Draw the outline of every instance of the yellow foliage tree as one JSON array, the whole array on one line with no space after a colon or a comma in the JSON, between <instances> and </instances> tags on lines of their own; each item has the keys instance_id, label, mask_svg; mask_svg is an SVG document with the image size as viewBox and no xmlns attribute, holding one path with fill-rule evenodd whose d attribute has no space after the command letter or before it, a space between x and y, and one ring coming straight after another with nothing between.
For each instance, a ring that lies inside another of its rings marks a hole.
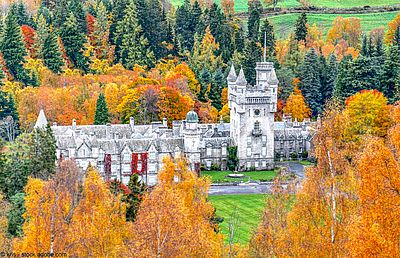
<instances>
[{"instance_id":1,"label":"yellow foliage tree","mask_svg":"<svg viewBox=\"0 0 400 258\"><path fill-rule=\"evenodd\" d=\"M388 29L385 35L385 44L389 45L393 43L393 41L396 31L400 26L400 13L398 13L396 17L388 24Z\"/></svg>"},{"instance_id":2,"label":"yellow foliage tree","mask_svg":"<svg viewBox=\"0 0 400 258\"><path fill-rule=\"evenodd\" d=\"M285 114L291 114L293 119L297 119L299 122L303 122L304 118L309 118L311 115L311 111L307 104L306 103L304 96L302 94L300 89L296 86L295 85L293 93L289 96L289 97L283 110Z\"/></svg>"},{"instance_id":3,"label":"yellow foliage tree","mask_svg":"<svg viewBox=\"0 0 400 258\"><path fill-rule=\"evenodd\" d=\"M9 208L9 203L4 199L2 194L0 192L0 250L3 252L8 252L10 253L12 249L11 241L7 236L7 229L8 225L7 214L9 212L10 206Z\"/></svg>"},{"instance_id":4,"label":"yellow foliage tree","mask_svg":"<svg viewBox=\"0 0 400 258\"><path fill-rule=\"evenodd\" d=\"M339 16L334 19L332 26L327 35L326 40L327 43L331 43L335 45L342 39L346 41L350 47L357 48L359 44L361 33L361 26L360 19L352 17L346 18Z\"/></svg>"},{"instance_id":5,"label":"yellow foliage tree","mask_svg":"<svg viewBox=\"0 0 400 258\"><path fill-rule=\"evenodd\" d=\"M164 167L159 173L159 183L151 193L144 198L135 223L131 230L132 237L130 245L129 255L137 257L217 257L221 256L222 244L222 236L214 231L214 229L210 222L214 209L212 205L206 200L210 183L209 179L199 178L194 172L190 171L185 160L180 158L174 162L171 158L164 159Z\"/></svg>"}]
</instances>

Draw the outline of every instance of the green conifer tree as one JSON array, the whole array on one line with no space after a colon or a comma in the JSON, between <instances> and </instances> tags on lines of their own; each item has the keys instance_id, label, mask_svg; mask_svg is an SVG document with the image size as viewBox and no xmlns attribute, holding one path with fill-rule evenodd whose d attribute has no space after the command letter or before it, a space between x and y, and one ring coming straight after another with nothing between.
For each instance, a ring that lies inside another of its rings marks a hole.
<instances>
[{"instance_id":1,"label":"green conifer tree","mask_svg":"<svg viewBox=\"0 0 400 258\"><path fill-rule=\"evenodd\" d=\"M86 11L84 5L84 1L80 0L69 0L68 3L68 9L69 13L73 13L76 19L78 27L80 28L81 32L86 33L87 31Z\"/></svg>"},{"instance_id":2,"label":"green conifer tree","mask_svg":"<svg viewBox=\"0 0 400 258\"><path fill-rule=\"evenodd\" d=\"M54 31L48 34L44 42L42 55L43 57L44 65L49 68L52 72L56 73L60 73L62 72L62 68L64 65L64 61L62 55L62 53L58 44L58 40L56 35Z\"/></svg>"},{"instance_id":3,"label":"green conifer tree","mask_svg":"<svg viewBox=\"0 0 400 258\"><path fill-rule=\"evenodd\" d=\"M220 68L215 71L210 89L209 98L212 102L212 104L217 110L221 110L222 108L221 100L222 90L224 84L225 78L224 79L224 74Z\"/></svg>"},{"instance_id":4,"label":"green conifer tree","mask_svg":"<svg viewBox=\"0 0 400 258\"><path fill-rule=\"evenodd\" d=\"M15 80L25 84L26 85L32 83L32 78L29 77L27 72L24 67L25 62L26 62L24 57L28 54L27 53L22 37L22 33L21 30L13 13L9 12L5 19L3 31L3 35L1 41L1 50L6 66L8 70Z\"/></svg>"},{"instance_id":5,"label":"green conifer tree","mask_svg":"<svg viewBox=\"0 0 400 258\"><path fill-rule=\"evenodd\" d=\"M212 82L212 80L210 72L205 68L203 68L200 73L199 77L200 85L200 90L198 94L198 100L202 102L206 102L207 100L207 91Z\"/></svg>"},{"instance_id":6,"label":"green conifer tree","mask_svg":"<svg viewBox=\"0 0 400 258\"><path fill-rule=\"evenodd\" d=\"M26 209L25 206L25 192L21 192L16 194L10 198L11 208L11 209L7 215L8 223L8 228L7 230L10 235L16 237L21 237L23 234L23 229L22 229L24 222L23 214L24 214Z\"/></svg>"},{"instance_id":7,"label":"green conifer tree","mask_svg":"<svg viewBox=\"0 0 400 258\"><path fill-rule=\"evenodd\" d=\"M110 123L110 117L109 112L105 98L104 94L102 93L101 93L98 98L96 105L96 110L95 114L94 123L96 125L105 125L108 123Z\"/></svg>"},{"instance_id":8,"label":"green conifer tree","mask_svg":"<svg viewBox=\"0 0 400 258\"><path fill-rule=\"evenodd\" d=\"M192 51L194 43L194 36L196 32L198 24L197 16L192 14L197 14L199 8L197 1L194 4L194 8L197 8L192 10L192 7L189 0L185 0L183 5L179 7L176 12L175 33L179 46L180 53L184 53L186 51ZM202 34L205 31L201 31Z\"/></svg>"},{"instance_id":9,"label":"green conifer tree","mask_svg":"<svg viewBox=\"0 0 400 258\"><path fill-rule=\"evenodd\" d=\"M256 81L256 72L255 70L256 66L256 62L260 62L262 59L262 52L261 45L254 39L250 39L252 40L247 41L245 49L244 54L245 57L243 62L242 65L247 82L251 84L251 85L255 85Z\"/></svg>"},{"instance_id":10,"label":"green conifer tree","mask_svg":"<svg viewBox=\"0 0 400 258\"><path fill-rule=\"evenodd\" d=\"M129 221L135 221L136 216L140 206L140 204L142 200L142 196L146 193L147 189L147 186L140 180L137 174L132 174L130 178L130 180L128 184L129 193L123 195L122 200L127 205L126 212L126 220Z\"/></svg>"},{"instance_id":11,"label":"green conifer tree","mask_svg":"<svg viewBox=\"0 0 400 258\"><path fill-rule=\"evenodd\" d=\"M295 39L299 41L303 40L304 41L306 40L307 32L307 15L304 13L302 13L297 20L295 27Z\"/></svg>"},{"instance_id":12,"label":"green conifer tree","mask_svg":"<svg viewBox=\"0 0 400 258\"><path fill-rule=\"evenodd\" d=\"M263 23L261 29L260 37L260 41L264 48L264 36L266 39L266 49L267 59L269 60L273 60L276 55L276 50L275 35L273 26L272 26L267 18L266 18Z\"/></svg>"},{"instance_id":13,"label":"green conifer tree","mask_svg":"<svg viewBox=\"0 0 400 258\"><path fill-rule=\"evenodd\" d=\"M77 21L72 12L70 14L66 21L61 28L60 34L64 47L66 54L70 60L74 67L82 70L86 72L88 71L88 58L84 56L83 51L84 45L86 41L85 35L78 26Z\"/></svg>"},{"instance_id":14,"label":"green conifer tree","mask_svg":"<svg viewBox=\"0 0 400 258\"><path fill-rule=\"evenodd\" d=\"M379 89L388 99L389 103L393 103L400 100L400 58L400 54L399 47L394 44L389 46L387 52L385 60L382 67L381 73L379 76Z\"/></svg>"},{"instance_id":15,"label":"green conifer tree","mask_svg":"<svg viewBox=\"0 0 400 258\"><path fill-rule=\"evenodd\" d=\"M310 107L314 116L322 112L320 91L321 87L320 74L320 67L317 54L313 47L306 55L304 59L304 62L300 69L300 77L301 83L300 81L299 87L301 90L306 101Z\"/></svg>"},{"instance_id":16,"label":"green conifer tree","mask_svg":"<svg viewBox=\"0 0 400 258\"><path fill-rule=\"evenodd\" d=\"M46 128L36 128L32 133L32 143L30 152L31 164L31 175L36 178L44 180L48 180L55 172L56 150L56 142L51 128L48 124Z\"/></svg>"},{"instance_id":17,"label":"green conifer tree","mask_svg":"<svg viewBox=\"0 0 400 258\"><path fill-rule=\"evenodd\" d=\"M117 29L116 42L117 42L116 55L118 61L123 64L125 68L129 69L133 68L135 64L151 67L154 65L155 61L154 53L149 49L148 41L143 34L142 28L138 22L136 8L133 2L128 5L123 20L119 22Z\"/></svg>"},{"instance_id":18,"label":"green conifer tree","mask_svg":"<svg viewBox=\"0 0 400 258\"><path fill-rule=\"evenodd\" d=\"M96 56L100 59L107 59L110 49L109 39L110 29L109 23L108 12L105 5L104 5L102 1L97 5L96 12L96 20L94 24L93 40L94 50L96 54Z\"/></svg>"},{"instance_id":19,"label":"green conifer tree","mask_svg":"<svg viewBox=\"0 0 400 258\"><path fill-rule=\"evenodd\" d=\"M125 12L126 9L131 0L114 0L112 6L112 22L110 26L110 43L116 45L116 39L115 37L117 33L117 27L119 22L124 18Z\"/></svg>"},{"instance_id":20,"label":"green conifer tree","mask_svg":"<svg viewBox=\"0 0 400 258\"><path fill-rule=\"evenodd\" d=\"M352 76L353 70L353 63L352 56L350 55L346 55L341 61L338 66L338 70L337 81L333 92L333 96L341 101L343 101L348 97L355 94L356 93L354 90L352 83L353 75Z\"/></svg>"},{"instance_id":21,"label":"green conifer tree","mask_svg":"<svg viewBox=\"0 0 400 258\"><path fill-rule=\"evenodd\" d=\"M338 66L337 62L336 57L333 53L329 58L326 71L326 79L325 84L322 84L321 92L323 99L323 104L324 104L332 97L334 88L335 88L337 79Z\"/></svg>"},{"instance_id":22,"label":"green conifer tree","mask_svg":"<svg viewBox=\"0 0 400 258\"><path fill-rule=\"evenodd\" d=\"M259 38L260 24L260 17L263 9L262 6L261 2L259 0L256 0L252 1L248 1L248 11L249 15L248 22L248 34L247 38L250 40L258 40Z\"/></svg>"},{"instance_id":23,"label":"green conifer tree","mask_svg":"<svg viewBox=\"0 0 400 258\"><path fill-rule=\"evenodd\" d=\"M20 26L23 25L32 25L31 19L30 18L25 4L23 1L19 0L20 1L16 1L11 4L9 12L13 13L17 20L17 22Z\"/></svg>"}]
</instances>

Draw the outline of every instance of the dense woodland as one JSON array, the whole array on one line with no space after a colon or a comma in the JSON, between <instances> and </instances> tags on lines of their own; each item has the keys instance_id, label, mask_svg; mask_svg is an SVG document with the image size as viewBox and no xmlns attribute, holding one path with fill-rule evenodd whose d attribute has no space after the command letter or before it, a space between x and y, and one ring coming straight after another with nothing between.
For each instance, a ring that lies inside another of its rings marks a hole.
<instances>
[{"instance_id":1,"label":"dense woodland","mask_svg":"<svg viewBox=\"0 0 400 258\"><path fill-rule=\"evenodd\" d=\"M269 21L261 18L262 5L259 0L249 1L247 22L234 16L233 0L222 1L221 7L208 1L187 1L176 9L166 1L152 0L43 0L30 2L14 1L1 19L0 42L0 112L1 145L0 160L0 251L63 252L80 257L90 256L181 257L189 256L210 257L232 256L275 257L300 256L333 257L384 255L391 257L399 256L400 223L398 218L400 183L398 154L400 110L396 103L400 97L400 14L386 26L363 35L359 19L337 17L325 37L318 25L307 23L307 14L302 14L297 21L294 33L285 39L276 39L273 27ZM218 230L219 219L207 198L208 180L194 175L188 170L184 160L166 160L164 170L159 174L160 182L151 192L134 175L127 187L116 181L105 182L94 169L89 169L83 176L73 162L63 160L55 164L55 142L50 129L33 129L39 110L44 109L49 122L68 126L75 118L79 124L125 123L133 116L138 124L167 118L169 122L182 119L190 109L194 109L203 123L229 120L226 78L231 65L244 70L248 83L255 84L255 64L262 59L265 35L267 60L274 62L280 82L277 120L286 112L299 120L321 116L314 142L317 165L309 169L302 188L296 193L276 187L275 194L268 199L262 222L247 247L226 240Z\"/></svg>"}]
</instances>

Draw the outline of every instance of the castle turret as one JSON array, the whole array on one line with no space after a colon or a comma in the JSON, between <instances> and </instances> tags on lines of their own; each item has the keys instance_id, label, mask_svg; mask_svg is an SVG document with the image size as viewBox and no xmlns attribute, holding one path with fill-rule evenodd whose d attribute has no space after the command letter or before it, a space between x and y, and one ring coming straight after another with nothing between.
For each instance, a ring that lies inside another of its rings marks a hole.
<instances>
[{"instance_id":1,"label":"castle turret","mask_svg":"<svg viewBox=\"0 0 400 258\"><path fill-rule=\"evenodd\" d=\"M192 110L186 116L186 120L184 124L184 130L183 130L185 154L189 162L189 166L190 166L192 170L195 170L195 164L200 162L200 130L198 126L199 119L197 113Z\"/></svg>"}]
</instances>

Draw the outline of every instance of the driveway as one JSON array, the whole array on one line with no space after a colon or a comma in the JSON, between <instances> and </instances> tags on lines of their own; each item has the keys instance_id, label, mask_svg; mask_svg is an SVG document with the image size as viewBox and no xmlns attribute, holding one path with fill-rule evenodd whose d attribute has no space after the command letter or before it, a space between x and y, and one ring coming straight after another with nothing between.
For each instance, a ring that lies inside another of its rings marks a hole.
<instances>
[{"instance_id":1,"label":"driveway","mask_svg":"<svg viewBox=\"0 0 400 258\"><path fill-rule=\"evenodd\" d=\"M244 194L264 194L271 193L271 189L272 185L268 184L266 185L261 185L253 186L244 186L222 185L212 185L209 190L209 195L223 195ZM300 179L300 180L304 179L304 166L297 162L277 162L275 166L283 166L288 167L289 171L297 175Z\"/></svg>"}]
</instances>

